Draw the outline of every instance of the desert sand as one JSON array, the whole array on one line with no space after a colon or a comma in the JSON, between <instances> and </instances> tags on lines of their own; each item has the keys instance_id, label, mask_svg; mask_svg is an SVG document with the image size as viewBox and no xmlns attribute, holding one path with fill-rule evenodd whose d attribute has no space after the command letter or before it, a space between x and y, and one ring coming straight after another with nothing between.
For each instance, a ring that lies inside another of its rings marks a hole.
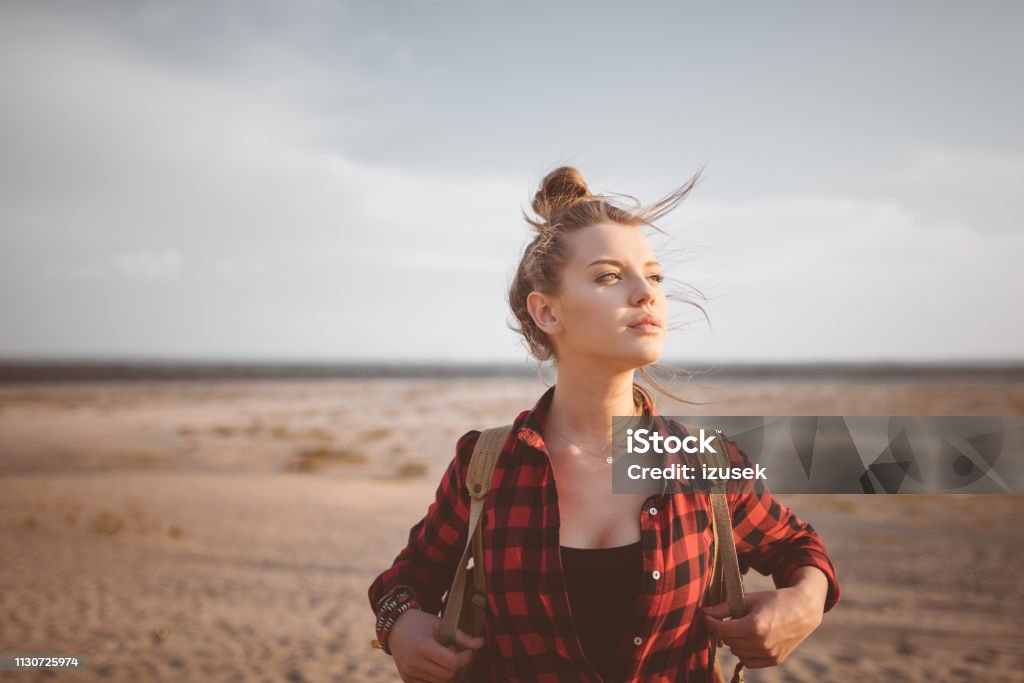
<instances>
[{"instance_id":1,"label":"desert sand","mask_svg":"<svg viewBox=\"0 0 1024 683\"><path fill-rule=\"evenodd\" d=\"M374 621L366 595L369 584L392 560L427 507L461 433L510 421L546 389L538 380L420 380L134 382L3 385L0 395L0 653L73 653L86 656L84 671L0 671L2 681L399 681L390 657L369 647ZM1024 553L1019 523L1024 511L1023 496L897 496L779 496L822 535L838 569L844 598L816 632L780 667L749 672L747 681L1024 681ZM755 415L1024 415L1024 383L733 381L675 387L707 405L690 408L659 398L662 414ZM754 573L747 578L748 591L772 587L770 580Z\"/></svg>"}]
</instances>

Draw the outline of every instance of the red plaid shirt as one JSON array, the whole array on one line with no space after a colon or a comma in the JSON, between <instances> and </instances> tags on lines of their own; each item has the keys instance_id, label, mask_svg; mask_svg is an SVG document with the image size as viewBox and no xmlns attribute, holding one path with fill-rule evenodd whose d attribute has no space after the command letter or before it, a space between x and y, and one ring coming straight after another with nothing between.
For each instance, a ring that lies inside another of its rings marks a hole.
<instances>
[{"instance_id":1,"label":"red plaid shirt","mask_svg":"<svg viewBox=\"0 0 1024 683\"><path fill-rule=\"evenodd\" d=\"M583 681L592 683L603 680L586 658L574 629L559 551L559 511L555 484L541 430L554 392L552 386L531 409L520 414L496 464L492 487L482 518L487 594L486 643L474 656L472 681ZM648 497L638 512L643 552L643 586L618 654L627 664L627 682L710 681L710 640L697 608L708 604L709 564L714 549L709 496L674 491L666 479L662 493ZM424 610L438 614L443 593L451 586L457 563L466 544L470 499L465 484L470 458L480 431L473 430L459 438L456 452L424 517L410 529L408 544L368 589L369 602L373 608L400 586L410 587ZM773 578L777 586L788 586L793 573L801 566L817 566L829 579L825 612L837 603L840 593L835 570L816 531L778 501L765 487L760 493L728 494L741 570L751 567ZM725 439L734 466L749 466L751 461L732 440ZM665 421L668 434L685 434L676 421ZM658 415L644 397L645 414Z\"/></svg>"}]
</instances>

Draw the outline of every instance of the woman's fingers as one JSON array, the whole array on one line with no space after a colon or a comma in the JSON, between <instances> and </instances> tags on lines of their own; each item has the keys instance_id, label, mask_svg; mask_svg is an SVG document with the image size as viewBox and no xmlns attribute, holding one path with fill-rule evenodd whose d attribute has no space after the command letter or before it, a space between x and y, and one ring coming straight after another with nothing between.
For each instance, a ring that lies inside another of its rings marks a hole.
<instances>
[{"instance_id":1,"label":"woman's fingers","mask_svg":"<svg viewBox=\"0 0 1024 683\"><path fill-rule=\"evenodd\" d=\"M451 678L458 667L458 657L457 653L435 641L427 641L419 654L418 662L420 670L415 673L420 674L425 674L436 677L446 677Z\"/></svg>"},{"instance_id":2,"label":"woman's fingers","mask_svg":"<svg viewBox=\"0 0 1024 683\"><path fill-rule=\"evenodd\" d=\"M474 652L473 650L460 650L457 654L457 668L460 669L470 664L471 663Z\"/></svg>"},{"instance_id":3,"label":"woman's fingers","mask_svg":"<svg viewBox=\"0 0 1024 683\"><path fill-rule=\"evenodd\" d=\"M446 670L434 663L427 660L422 660L415 663L411 668L411 673L417 680L421 680L425 683L444 683L450 680L454 674Z\"/></svg>"},{"instance_id":4,"label":"woman's fingers","mask_svg":"<svg viewBox=\"0 0 1024 683\"><path fill-rule=\"evenodd\" d=\"M477 649L483 646L484 642L484 637L475 637L462 631L463 630L456 629L455 638L455 644L460 648L468 648Z\"/></svg>"},{"instance_id":5,"label":"woman's fingers","mask_svg":"<svg viewBox=\"0 0 1024 683\"><path fill-rule=\"evenodd\" d=\"M418 654L420 655L414 674L445 681L453 677L458 670L471 662L475 650L465 649L455 651L442 645L436 641L429 641Z\"/></svg>"}]
</instances>

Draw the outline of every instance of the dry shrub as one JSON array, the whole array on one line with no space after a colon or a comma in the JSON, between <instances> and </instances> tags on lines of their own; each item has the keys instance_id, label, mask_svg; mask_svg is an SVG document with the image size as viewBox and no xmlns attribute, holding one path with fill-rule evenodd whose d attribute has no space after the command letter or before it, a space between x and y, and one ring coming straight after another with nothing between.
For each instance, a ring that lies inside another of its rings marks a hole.
<instances>
[{"instance_id":1,"label":"dry shrub","mask_svg":"<svg viewBox=\"0 0 1024 683\"><path fill-rule=\"evenodd\" d=\"M395 471L395 476L401 478L416 478L424 476L428 473L428 468L424 463L415 461L407 461L399 465Z\"/></svg>"},{"instance_id":2,"label":"dry shrub","mask_svg":"<svg viewBox=\"0 0 1024 683\"><path fill-rule=\"evenodd\" d=\"M111 536L119 533L124 527L124 521L122 517L106 511L103 511L94 519L92 527L94 532L98 534Z\"/></svg>"},{"instance_id":3,"label":"dry shrub","mask_svg":"<svg viewBox=\"0 0 1024 683\"><path fill-rule=\"evenodd\" d=\"M360 464L366 462L366 456L356 451L345 448L338 448L334 449L321 447L303 449L298 453L294 468L298 471L306 472L317 471L330 466L341 465Z\"/></svg>"}]
</instances>

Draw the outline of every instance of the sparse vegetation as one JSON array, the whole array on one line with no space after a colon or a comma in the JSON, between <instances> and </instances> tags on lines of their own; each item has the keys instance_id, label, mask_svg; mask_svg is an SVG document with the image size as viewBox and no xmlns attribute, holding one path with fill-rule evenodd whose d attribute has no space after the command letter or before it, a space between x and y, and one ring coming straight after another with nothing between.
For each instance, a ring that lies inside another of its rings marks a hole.
<instances>
[{"instance_id":1,"label":"sparse vegetation","mask_svg":"<svg viewBox=\"0 0 1024 683\"><path fill-rule=\"evenodd\" d=\"M157 468L163 465L164 460L159 454L152 452L145 451L143 452L132 453L124 456L123 466L133 467L141 469L148 469Z\"/></svg>"},{"instance_id":2,"label":"sparse vegetation","mask_svg":"<svg viewBox=\"0 0 1024 683\"><path fill-rule=\"evenodd\" d=\"M401 478L418 478L426 475L428 471L427 467L424 463L413 461L409 461L399 464L395 471L395 476Z\"/></svg>"},{"instance_id":3,"label":"sparse vegetation","mask_svg":"<svg viewBox=\"0 0 1024 683\"><path fill-rule=\"evenodd\" d=\"M118 534L124 527L124 519L118 515L103 511L93 520L93 531L98 534L112 536Z\"/></svg>"},{"instance_id":4,"label":"sparse vegetation","mask_svg":"<svg viewBox=\"0 0 1024 683\"><path fill-rule=\"evenodd\" d=\"M379 427L370 430L364 433L362 439L367 442L384 439L389 437L394 433L392 429L388 427Z\"/></svg>"},{"instance_id":5,"label":"sparse vegetation","mask_svg":"<svg viewBox=\"0 0 1024 683\"><path fill-rule=\"evenodd\" d=\"M301 450L297 455L297 459L294 464L294 469L303 472L317 471L332 466L339 465L360 464L366 462L366 456L356 451L346 448L335 448L317 447Z\"/></svg>"}]
</instances>

